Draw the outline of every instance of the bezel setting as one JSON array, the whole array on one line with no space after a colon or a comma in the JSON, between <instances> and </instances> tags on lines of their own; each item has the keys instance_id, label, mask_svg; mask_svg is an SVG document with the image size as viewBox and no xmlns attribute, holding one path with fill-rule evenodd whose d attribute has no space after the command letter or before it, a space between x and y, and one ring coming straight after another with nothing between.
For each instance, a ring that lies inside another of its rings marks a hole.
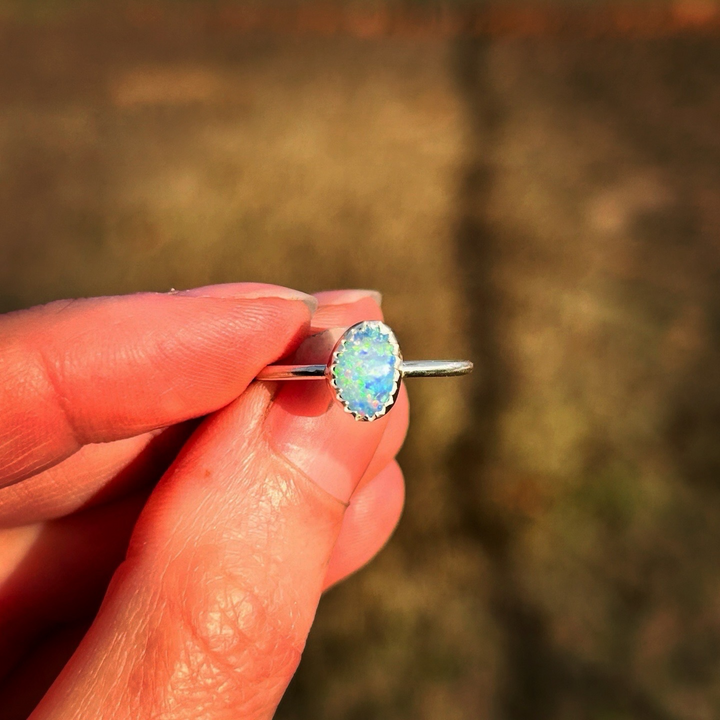
<instances>
[{"instance_id":1,"label":"bezel setting","mask_svg":"<svg viewBox=\"0 0 720 720\"><path fill-rule=\"evenodd\" d=\"M403 359L398 342L392 330L384 323L380 321L363 321L350 326L336 343L326 370L326 376L336 398L341 404L346 412L352 415L356 421L365 422L372 422L384 416L394 404L399 393ZM343 396L343 389L337 384L336 371L340 360L348 344L354 336L368 330L376 330L387 336L393 351L393 382L388 398L378 410L369 415L352 409L349 403Z\"/></svg>"}]
</instances>

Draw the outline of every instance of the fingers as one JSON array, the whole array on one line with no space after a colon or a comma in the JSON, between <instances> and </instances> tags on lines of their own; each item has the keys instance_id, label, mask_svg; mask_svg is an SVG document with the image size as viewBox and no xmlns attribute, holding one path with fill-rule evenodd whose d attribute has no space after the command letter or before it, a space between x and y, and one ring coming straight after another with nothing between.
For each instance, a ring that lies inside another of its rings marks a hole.
<instances>
[{"instance_id":1,"label":"fingers","mask_svg":"<svg viewBox=\"0 0 720 720\"><path fill-rule=\"evenodd\" d=\"M0 524L8 527L38 522L74 512L80 508L86 508L113 500L156 482L189 434L194 424L186 423L111 443L88 445L64 461L33 477L0 490ZM329 300L339 304L322 306L315 324L321 328L325 322L349 324L362 317L378 317L380 312L373 296L363 291L331 292ZM361 483L365 483L388 463L400 449L407 427L407 395L403 387L377 449ZM42 591L42 597L24 603L28 607L38 610L38 602L54 607L58 605L57 597L67 589L56 586L52 592ZM56 541L51 548L67 563L75 559L80 566L76 569L82 572L83 555L74 555L73 546L67 547ZM95 546L92 526L86 523L75 528L75 536L82 545ZM105 577L117 561L111 553L106 566L98 575ZM57 566L57 560L48 555L45 562L51 567ZM376 546L382 546L385 536L376 538ZM70 593L76 592L77 587L70 587ZM73 575L66 567L66 577Z\"/></svg>"},{"instance_id":2,"label":"fingers","mask_svg":"<svg viewBox=\"0 0 720 720\"><path fill-rule=\"evenodd\" d=\"M331 469L342 478L341 487L356 485L379 444L388 417L372 423L357 423L333 402L322 411L326 428L316 417L312 419L323 440L317 452L339 445L349 451L329 465L318 464L307 473L276 448L311 442L303 415L283 419L281 439L271 417L292 411L271 402L272 384L256 383L237 401L202 424L156 490L137 524L128 558L110 586L106 599L88 635L36 712L34 719L91 717L144 718L161 714L168 719L190 717L200 708L215 720L227 718L270 718L298 662L324 582L326 570L346 506L327 491L334 483L317 473Z\"/></svg>"},{"instance_id":3,"label":"fingers","mask_svg":"<svg viewBox=\"0 0 720 720\"><path fill-rule=\"evenodd\" d=\"M55 465L19 483L0 488L0 527L9 527L54 518L122 496L156 481L164 472L184 440L189 436L192 425L183 424L107 443L96 443L84 446L79 451ZM324 292L317 295L320 306L313 319L313 331L318 332L329 327L346 326L363 319L382 319L382 314L377 303L380 294L373 291L354 290ZM232 289L236 294L238 286L219 286L215 288L201 288L197 291L211 296ZM248 284L241 287L247 293L259 292L258 286ZM400 412L401 398L394 413L396 417ZM276 290L261 285L260 289Z\"/></svg>"},{"instance_id":4,"label":"fingers","mask_svg":"<svg viewBox=\"0 0 720 720\"><path fill-rule=\"evenodd\" d=\"M144 709L166 701L176 708L176 718L193 711L199 696L212 707L213 717L270 717L295 667L324 582L326 569L345 508L320 488L351 493L370 463L394 415L370 424L355 423L332 399L325 383L307 383L315 388L308 403L277 402L270 405L271 384L257 384L242 399L203 425L156 492L139 525L129 560L113 586L90 634L38 711L38 717L69 717L77 700L67 696L67 689L76 687L84 702L100 703L96 708L118 708L117 717L144 717ZM346 325L379 313L373 299L365 309L341 302L321 308L313 321L314 330L338 324ZM136 702L122 695L128 684L117 677L118 660L129 656L136 669L152 679L149 691L164 692L163 698L147 693ZM278 448L292 448L296 464L306 442L312 443L316 453L333 456L304 474ZM401 443L406 423L404 412L397 416L393 436ZM96 681L90 688L76 685L78 677Z\"/></svg>"},{"instance_id":5,"label":"fingers","mask_svg":"<svg viewBox=\"0 0 720 720\"><path fill-rule=\"evenodd\" d=\"M80 607L89 611L126 548L127 538L141 508L141 499L134 498L127 502L116 502L63 519L0 533L0 578L13 577L12 583L0 582L0 656L8 662L23 654L37 635L55 623L66 623L75 618ZM399 517L402 501L401 475L397 472L392 479L400 481L400 488L391 485L386 491L387 481L374 479L378 473L385 472L402 444L407 427L407 398L404 390L397 401L375 453L351 500L325 581L326 587L358 569L386 543ZM110 486L103 488L102 494L126 492L135 487L154 481L159 468L155 461L164 454L155 449L155 457L146 460L141 451L134 466L143 461L142 472L119 483L128 471L120 472ZM37 487L27 497L19 499L19 506L28 514L43 510L43 498ZM0 500L5 492L17 491L32 485L36 477L0 491ZM49 500L55 512L66 499L59 493ZM56 467L61 468L94 446L87 447ZM157 439L169 444L162 434ZM369 483L374 486L366 492L365 485ZM183 429L180 425L165 432ZM158 462L164 466L167 461L166 457ZM32 571L16 572L23 567ZM18 601L9 604L10 596ZM371 510L370 502L378 504Z\"/></svg>"},{"instance_id":6,"label":"fingers","mask_svg":"<svg viewBox=\"0 0 720 720\"><path fill-rule=\"evenodd\" d=\"M165 702L173 709L166 718L191 716L203 698L213 706L212 717L269 717L293 670L322 587L357 568L379 549L396 523L402 503L402 476L394 467L381 473L377 482L366 480L398 451L407 426L407 400L404 389L392 414L371 425L354 422L326 395L316 391L314 401L299 414L290 404L270 406L271 385L258 383L242 399L204 425L158 489L142 520L128 561L112 586L91 633L34 717L94 717L111 711L113 717L149 717ZM297 453L307 438L308 416L322 441L318 451L332 455L336 446L347 451L302 473L277 451L285 444ZM341 302L319 311L313 326L348 325L369 315ZM343 506L324 494L319 486L340 497L356 488L365 468L364 486L353 495L346 521L342 520ZM124 696L134 677L144 677L150 686ZM319 419L337 427L335 441ZM331 551L338 531L341 538L338 552ZM352 436L363 431L364 441Z\"/></svg>"},{"instance_id":7,"label":"fingers","mask_svg":"<svg viewBox=\"0 0 720 720\"><path fill-rule=\"evenodd\" d=\"M319 478L323 488L346 504L355 488L355 481L343 470L345 458L354 456L356 449L351 445L337 445L334 436L334 424L328 418L340 418L347 415L335 401L325 382L298 382L282 384L274 399L274 407L267 418L268 434L276 449L307 474ZM382 311L377 303L378 295L375 291L352 290L319 293L320 306L313 316L312 332L320 333L327 330L325 334L312 337L305 341L293 359L301 363L325 363L344 328L362 320L382 320ZM368 433L380 443L388 422L368 424ZM358 433L361 445L366 443L366 437ZM368 457L368 466L373 454Z\"/></svg>"},{"instance_id":8,"label":"fingers","mask_svg":"<svg viewBox=\"0 0 720 720\"><path fill-rule=\"evenodd\" d=\"M123 497L158 481L198 423L189 421L163 429L108 443L87 445L65 460L32 477L0 489L0 528L30 524L60 517Z\"/></svg>"},{"instance_id":9,"label":"fingers","mask_svg":"<svg viewBox=\"0 0 720 720\"><path fill-rule=\"evenodd\" d=\"M147 294L56 303L0 317L0 485L8 484L42 470L77 451L83 445L130 437L213 411L239 395L260 369L288 352L302 337L309 322L312 299L288 289L253 285L228 285L168 295Z\"/></svg>"},{"instance_id":10,"label":"fingers","mask_svg":"<svg viewBox=\"0 0 720 720\"><path fill-rule=\"evenodd\" d=\"M365 565L376 555L389 539L400 518L404 501L404 485L402 472L398 464L393 461L376 475L372 477L355 492L343 519L342 527L329 562L324 582L325 589L342 580Z\"/></svg>"},{"instance_id":11,"label":"fingers","mask_svg":"<svg viewBox=\"0 0 720 720\"><path fill-rule=\"evenodd\" d=\"M366 290L337 290L318 293L315 296L319 303L319 307L313 316L312 327L315 332L331 328L344 328L363 320L382 320L383 316L380 308L381 296L378 292Z\"/></svg>"},{"instance_id":12,"label":"fingers","mask_svg":"<svg viewBox=\"0 0 720 720\"><path fill-rule=\"evenodd\" d=\"M270 407L271 385L257 383L244 397L203 426L156 493L141 522L131 554L112 586L91 633L35 717L99 717L116 707L113 717L152 717L164 703L173 709L166 717L185 717L197 709L198 694L213 706L213 717L245 716L269 718L294 668L323 585L359 567L382 545L398 518L402 501L402 479L398 472L383 471L377 484L369 481L355 493L361 476L374 474L384 457L394 455L406 431L406 401L404 392L392 414L373 424L356 423L332 401L323 383L317 383L308 403L294 402L292 394ZM333 297L316 315L312 329L348 324L380 314L372 298L361 297L351 305ZM326 461L305 463L310 455L302 445L316 440L316 452ZM148 679L142 693L127 694L137 677ZM344 507L328 495L352 499L345 523L342 519ZM338 532L342 539L337 553L332 550ZM86 682L73 681L74 672Z\"/></svg>"},{"instance_id":13,"label":"fingers","mask_svg":"<svg viewBox=\"0 0 720 720\"><path fill-rule=\"evenodd\" d=\"M0 676L4 675L35 639L58 623L72 622L92 615L103 594L112 573L124 556L130 533L145 498L138 495L114 504L46 523L0 531Z\"/></svg>"},{"instance_id":14,"label":"fingers","mask_svg":"<svg viewBox=\"0 0 720 720\"><path fill-rule=\"evenodd\" d=\"M409 409L406 389L403 385L377 449L351 499L343 520L341 531L334 549L325 579L325 589L354 573L371 560L388 541L400 518L404 501L404 483L401 469L394 460L404 441L408 426Z\"/></svg>"},{"instance_id":15,"label":"fingers","mask_svg":"<svg viewBox=\"0 0 720 720\"><path fill-rule=\"evenodd\" d=\"M36 554L32 573L17 574L11 587L13 595L23 599L10 616L5 604L5 617L11 629L26 625L39 632L45 627L47 618L64 623L71 619L57 612L63 608L75 609L83 602L83 595L97 596L115 566L137 516L128 513L126 503L115 503L56 522L47 522L42 526L44 541L34 546L36 528L25 527L19 531L25 539L22 552L10 553L16 531L0 533L0 544L5 550L0 556L0 577L11 574L31 550ZM90 445L53 468L23 482L0 490L0 517L19 518L25 523L34 522L32 514L57 513L71 503L85 502L85 506L147 486L156 481L169 462L169 454L175 455L175 446L188 431L185 426L175 426L154 437L141 449L125 446L129 441L116 441L117 452L122 468L90 501L82 500L91 483L96 483L102 473L87 483L81 477L78 492L68 498L63 493L68 492L62 479L55 486L47 479L53 472L81 459L87 450L96 450L98 446ZM338 544L333 552L333 583L358 569L360 560L367 561L385 544L395 523L389 519L396 507L390 497L387 503L374 494L382 504L376 512L358 513L356 504L364 486L393 459L401 447L407 428L408 405L406 392L403 388L374 455L351 500ZM6 634L7 645L0 647L0 655L11 658L11 646L22 654L35 633ZM137 456L128 468L124 465L127 452ZM3 608L3 590L11 586L0 584L0 608ZM52 574L53 569L63 567L61 575ZM136 438L146 444L150 435ZM161 442L163 447L153 449L153 442ZM141 504L135 501L136 513L140 512ZM53 531L55 527L66 528L63 532ZM51 585L40 583L44 577ZM111 474L118 468L111 465ZM11 500L16 504L14 515ZM84 457L88 463L95 458ZM364 508L368 501L361 498ZM77 547L86 549L78 554ZM40 572L44 566L49 572Z\"/></svg>"},{"instance_id":16,"label":"fingers","mask_svg":"<svg viewBox=\"0 0 720 720\"><path fill-rule=\"evenodd\" d=\"M373 478L391 462L399 452L404 442L407 433L409 421L409 404L407 392L405 385L401 385L397 400L389 416L388 424L377 449L364 475L355 492L358 492L367 481Z\"/></svg>"}]
</instances>

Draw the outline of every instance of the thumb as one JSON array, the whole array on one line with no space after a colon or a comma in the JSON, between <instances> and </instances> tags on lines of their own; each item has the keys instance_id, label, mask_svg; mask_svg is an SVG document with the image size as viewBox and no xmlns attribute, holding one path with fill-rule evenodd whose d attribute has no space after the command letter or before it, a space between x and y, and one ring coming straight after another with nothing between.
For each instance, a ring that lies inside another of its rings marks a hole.
<instances>
[{"instance_id":1,"label":"thumb","mask_svg":"<svg viewBox=\"0 0 720 720\"><path fill-rule=\"evenodd\" d=\"M341 526L347 499L368 465L384 431L387 418L371 423L357 423L333 400L325 382L305 382L285 386L273 402L274 384L255 383L240 399L203 423L153 494L137 525L127 558L114 577L97 618L77 651L32 716L33 720L62 718L73 720L105 718L143 720L270 718L297 666L321 594L328 561Z\"/></svg>"}]
</instances>

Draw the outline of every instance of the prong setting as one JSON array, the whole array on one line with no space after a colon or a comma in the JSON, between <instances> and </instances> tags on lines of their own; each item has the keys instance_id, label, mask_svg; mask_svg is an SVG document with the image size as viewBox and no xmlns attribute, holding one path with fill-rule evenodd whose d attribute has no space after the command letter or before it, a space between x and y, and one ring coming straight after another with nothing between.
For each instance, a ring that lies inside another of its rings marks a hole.
<instances>
[{"instance_id":1,"label":"prong setting","mask_svg":"<svg viewBox=\"0 0 720 720\"><path fill-rule=\"evenodd\" d=\"M394 404L399 393L403 361L398 342L392 330L381 321L363 321L350 327L337 342L327 367L326 376L332 390L346 412L352 415L357 422L372 422L385 415Z\"/></svg>"}]
</instances>

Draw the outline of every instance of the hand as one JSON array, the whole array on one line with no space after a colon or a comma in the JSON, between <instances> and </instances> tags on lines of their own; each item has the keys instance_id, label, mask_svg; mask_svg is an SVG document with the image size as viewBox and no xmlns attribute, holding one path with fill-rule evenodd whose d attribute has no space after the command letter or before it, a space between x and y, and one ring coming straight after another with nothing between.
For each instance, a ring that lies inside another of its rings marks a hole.
<instances>
[{"instance_id":1,"label":"hand","mask_svg":"<svg viewBox=\"0 0 720 720\"><path fill-rule=\"evenodd\" d=\"M406 433L408 412L404 388L392 413L372 423L357 423L333 401L324 382L252 383L260 368L292 353L317 353L317 342L299 345L309 334L382 316L371 294L359 291L320 293L318 308L309 296L274 286L248 284L207 287L186 292L64 301L0 317L0 678L0 706L4 720L24 719L39 700L32 720L152 720L270 718L296 668L322 591L368 561L385 542L399 518L403 497L402 475L394 459Z\"/></svg>"}]
</instances>

